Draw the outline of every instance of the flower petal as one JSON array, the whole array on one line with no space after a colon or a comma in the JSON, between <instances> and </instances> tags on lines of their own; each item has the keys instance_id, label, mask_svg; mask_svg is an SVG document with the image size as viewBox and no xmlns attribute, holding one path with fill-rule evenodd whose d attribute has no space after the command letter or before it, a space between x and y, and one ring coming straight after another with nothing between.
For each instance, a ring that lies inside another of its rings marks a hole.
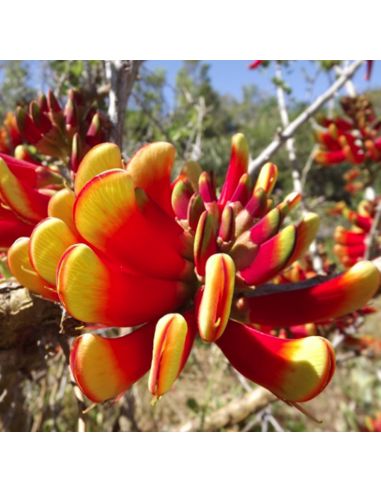
<instances>
[{"instance_id":1,"label":"flower petal","mask_svg":"<svg viewBox=\"0 0 381 492\"><path fill-rule=\"evenodd\" d=\"M216 341L223 333L229 319L234 291L235 281L235 265L230 255L218 253L209 257L206 263L205 282L197 312L198 325L201 338L205 341L210 342Z\"/></svg>"},{"instance_id":2,"label":"flower petal","mask_svg":"<svg viewBox=\"0 0 381 492\"><path fill-rule=\"evenodd\" d=\"M192 346L196 331L194 328L194 323L188 316L186 320L181 314L175 313L165 315L156 324L153 347L152 360L148 384L149 390L154 396L159 397L169 391L181 372L188 358ZM187 320L190 322L188 326Z\"/></svg>"},{"instance_id":3,"label":"flower petal","mask_svg":"<svg viewBox=\"0 0 381 492\"><path fill-rule=\"evenodd\" d=\"M245 136L241 132L232 137L231 154L230 161L226 175L225 181L221 191L219 202L222 207L227 203L233 195L243 174L247 172L249 156L249 148Z\"/></svg>"},{"instance_id":4,"label":"flower petal","mask_svg":"<svg viewBox=\"0 0 381 492\"><path fill-rule=\"evenodd\" d=\"M277 326L288 326L328 320L342 316L363 307L376 293L380 284L380 275L377 269L371 262L361 261L346 272L335 277L317 283L316 280L292 286L273 286L270 292L266 293L254 292L252 296L242 297L238 302L231 316L236 320L251 324L256 323Z\"/></svg>"},{"instance_id":5,"label":"flower petal","mask_svg":"<svg viewBox=\"0 0 381 492\"><path fill-rule=\"evenodd\" d=\"M175 148L172 144L165 142L155 142L144 146L132 157L127 166L127 171L131 176L136 187L143 188L147 195L161 207L165 211L172 217L170 176L174 164L176 152Z\"/></svg>"},{"instance_id":6,"label":"flower petal","mask_svg":"<svg viewBox=\"0 0 381 492\"><path fill-rule=\"evenodd\" d=\"M57 289L61 301L69 313L74 317L88 323L101 323L112 326L134 326L155 319L169 311L177 310L184 302L189 294L190 287L183 283L153 278L127 272L123 272L117 264L113 264L97 255L91 248L84 244L76 244L68 249L63 256L58 268L57 283Z\"/></svg>"},{"instance_id":7,"label":"flower petal","mask_svg":"<svg viewBox=\"0 0 381 492\"><path fill-rule=\"evenodd\" d=\"M50 300L58 301L58 297L53 287L46 283L34 270L29 258L29 238L22 237L15 241L8 251L8 264L11 272L22 285L31 291L40 295Z\"/></svg>"},{"instance_id":8,"label":"flower petal","mask_svg":"<svg viewBox=\"0 0 381 492\"><path fill-rule=\"evenodd\" d=\"M308 213L296 227L296 239L294 249L291 256L287 261L287 265L291 265L295 261L303 256L315 238L319 227L320 221L319 216L314 213Z\"/></svg>"},{"instance_id":9,"label":"flower petal","mask_svg":"<svg viewBox=\"0 0 381 492\"><path fill-rule=\"evenodd\" d=\"M87 182L88 182L98 174L104 171L116 168L123 168L123 165L120 150L118 146L112 143L100 143L89 150L82 160L77 171L74 186L75 192L77 195Z\"/></svg>"},{"instance_id":10,"label":"flower petal","mask_svg":"<svg viewBox=\"0 0 381 492\"><path fill-rule=\"evenodd\" d=\"M335 358L332 346L329 341L321 337L314 336L293 340L283 339L262 333L248 326L230 322L222 337L218 340L217 344L234 367L248 379L267 388L281 399L290 402L302 402L310 400L319 394L329 383L333 375L335 367Z\"/></svg>"},{"instance_id":11,"label":"flower petal","mask_svg":"<svg viewBox=\"0 0 381 492\"><path fill-rule=\"evenodd\" d=\"M70 228L61 219L55 218L47 218L38 224L33 231L30 239L29 248L30 259L34 268L41 278L52 285L56 285L56 271L60 260L67 248L79 241L78 237L74 235Z\"/></svg>"},{"instance_id":12,"label":"flower petal","mask_svg":"<svg viewBox=\"0 0 381 492\"><path fill-rule=\"evenodd\" d=\"M34 226L23 222L14 214L10 211L5 209L0 205L0 250L9 248L16 239L23 236L29 236L32 231Z\"/></svg>"},{"instance_id":13,"label":"flower petal","mask_svg":"<svg viewBox=\"0 0 381 492\"><path fill-rule=\"evenodd\" d=\"M10 208L27 221L36 222L47 216L47 208L50 197L34 189L27 184L27 182L21 182L10 170L4 160L0 158L0 192L2 198Z\"/></svg>"},{"instance_id":14,"label":"flower petal","mask_svg":"<svg viewBox=\"0 0 381 492\"><path fill-rule=\"evenodd\" d=\"M127 335L116 338L107 338L94 334L88 333L77 338L72 345L70 357L70 366L73 375L82 392L91 400L98 403L114 399L123 393L146 373L150 367L154 330L154 324L152 323L144 326Z\"/></svg>"},{"instance_id":15,"label":"flower petal","mask_svg":"<svg viewBox=\"0 0 381 492\"><path fill-rule=\"evenodd\" d=\"M251 285L264 283L272 278L281 270L282 270L291 256L295 246L296 236L295 227L291 225L283 229L277 234L267 241L261 244L255 257L250 266L240 271L239 274L247 284Z\"/></svg>"},{"instance_id":16,"label":"flower petal","mask_svg":"<svg viewBox=\"0 0 381 492\"><path fill-rule=\"evenodd\" d=\"M270 162L268 162L262 166L255 184L254 191L255 192L260 189L265 190L266 194L270 195L274 188L277 180L278 173L278 169L276 165Z\"/></svg>"},{"instance_id":17,"label":"flower petal","mask_svg":"<svg viewBox=\"0 0 381 492\"><path fill-rule=\"evenodd\" d=\"M90 243L113 260L149 275L165 278L180 279L193 274L193 266L180 255L185 249L183 229L173 219L169 217L153 202L147 198L142 190L135 190L131 176L124 170L113 170L102 173L92 180L83 188L76 200L74 211L74 222L79 233Z\"/></svg>"},{"instance_id":18,"label":"flower petal","mask_svg":"<svg viewBox=\"0 0 381 492\"><path fill-rule=\"evenodd\" d=\"M55 193L51 198L48 205L48 216L58 218L65 222L67 226L71 229L74 234L75 228L73 217L73 212L75 199L75 195L73 191L67 188L65 188Z\"/></svg>"}]
</instances>

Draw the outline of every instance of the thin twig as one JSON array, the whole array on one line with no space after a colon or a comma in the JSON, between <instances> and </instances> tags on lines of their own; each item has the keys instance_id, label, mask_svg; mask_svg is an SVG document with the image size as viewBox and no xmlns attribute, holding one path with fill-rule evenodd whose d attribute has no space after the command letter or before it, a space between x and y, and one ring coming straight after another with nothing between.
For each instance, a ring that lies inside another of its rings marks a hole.
<instances>
[{"instance_id":1,"label":"thin twig","mask_svg":"<svg viewBox=\"0 0 381 492\"><path fill-rule=\"evenodd\" d=\"M326 102L332 98L335 94L354 74L358 70L362 64L364 60L358 60L348 67L334 83L310 105L296 118L290 123L284 131L276 135L272 142L261 152L259 156L250 163L250 173L254 174L259 167L268 161L269 161L272 156L289 138L293 136L297 129L310 119Z\"/></svg>"}]
</instances>

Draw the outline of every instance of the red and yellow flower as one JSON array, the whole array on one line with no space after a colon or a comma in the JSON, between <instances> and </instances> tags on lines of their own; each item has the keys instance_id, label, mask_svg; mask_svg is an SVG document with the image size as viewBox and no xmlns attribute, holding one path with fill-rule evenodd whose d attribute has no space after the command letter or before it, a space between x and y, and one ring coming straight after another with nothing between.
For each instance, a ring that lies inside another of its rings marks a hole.
<instances>
[{"instance_id":1,"label":"red and yellow flower","mask_svg":"<svg viewBox=\"0 0 381 492\"><path fill-rule=\"evenodd\" d=\"M319 122L321 129L315 133L316 139L319 144L319 148L315 155L315 160L322 165L334 165L346 162L356 165L381 162L381 139L380 126L373 109L373 106L365 96L359 96L355 97L345 97L340 101L346 117L327 118L322 118Z\"/></svg>"},{"instance_id":2,"label":"red and yellow flower","mask_svg":"<svg viewBox=\"0 0 381 492\"><path fill-rule=\"evenodd\" d=\"M19 239L9 250L8 257L12 273L33 291L51 298L57 296L69 314L85 323L88 330L108 327L135 327L130 334L117 338L110 338L89 332L75 340L71 354L71 368L78 385L91 400L99 402L116 398L149 371L149 389L156 398L170 390L185 365L196 335L207 343L215 342L236 369L249 379L266 387L281 399L295 404L311 399L324 389L333 375L335 364L333 349L326 338L314 336L292 340L274 337L256 330L254 325L285 326L321 321L341 316L362 306L374 295L380 284L380 274L371 262L361 262L345 273L318 283L298 283L289 288L267 283L304 253L315 236L318 225L318 216L310 213L296 225L289 223L288 215L301 198L294 192L274 207L270 197L277 179L277 167L270 163L264 165L254 185L247 173L249 152L245 138L240 134L233 136L231 157L226 179L218 197L213 178L196 164L187 164L175 180L170 181L175 158L175 147L162 141L142 147L125 166L118 148L112 144L103 144L89 151L81 162L75 180L75 190L64 208L65 214L48 218L37 225L30 238Z\"/></svg>"},{"instance_id":3,"label":"red and yellow flower","mask_svg":"<svg viewBox=\"0 0 381 492\"><path fill-rule=\"evenodd\" d=\"M86 152L92 147L105 140L107 133L107 126L101 113L94 108L91 100L87 100L79 92L71 90L69 93L66 105L63 110L51 90L46 97L42 94L37 101L32 101L28 110L18 108L15 115L9 112L0 131L0 250L6 250L18 237L29 236L36 224L41 220L49 216L48 205L52 196L59 190L70 186L72 177L76 173L79 163Z\"/></svg>"},{"instance_id":4,"label":"red and yellow flower","mask_svg":"<svg viewBox=\"0 0 381 492\"><path fill-rule=\"evenodd\" d=\"M346 205L342 203L337 204L333 212L341 215L351 223L351 228L346 228L342 226L337 226L334 234L335 244L334 249L335 253L344 267L351 267L357 262L363 259L367 250L368 244L368 237L371 230L375 215L378 200L371 201L367 200L362 200L359 204L356 211L351 209Z\"/></svg>"}]
</instances>

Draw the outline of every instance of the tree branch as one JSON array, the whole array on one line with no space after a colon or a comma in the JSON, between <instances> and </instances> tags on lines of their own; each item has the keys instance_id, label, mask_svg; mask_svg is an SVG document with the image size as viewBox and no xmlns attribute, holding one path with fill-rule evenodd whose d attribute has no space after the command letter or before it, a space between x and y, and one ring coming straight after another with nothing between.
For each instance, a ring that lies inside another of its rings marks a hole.
<instances>
[{"instance_id":1,"label":"tree branch","mask_svg":"<svg viewBox=\"0 0 381 492\"><path fill-rule=\"evenodd\" d=\"M259 167L271 159L272 155L295 133L297 129L310 119L327 101L331 99L340 88L350 79L363 63L363 60L358 60L348 67L334 83L309 106L296 118L281 133L277 135L269 145L261 152L259 156L250 163L249 170L251 174L254 174Z\"/></svg>"},{"instance_id":2,"label":"tree branch","mask_svg":"<svg viewBox=\"0 0 381 492\"><path fill-rule=\"evenodd\" d=\"M107 60L105 67L106 77L110 84L109 103L108 114L113 127L111 134L112 141L122 148L124 132L125 116L128 100L132 90L134 82L137 79L139 68L143 61L135 60Z\"/></svg>"}]
</instances>

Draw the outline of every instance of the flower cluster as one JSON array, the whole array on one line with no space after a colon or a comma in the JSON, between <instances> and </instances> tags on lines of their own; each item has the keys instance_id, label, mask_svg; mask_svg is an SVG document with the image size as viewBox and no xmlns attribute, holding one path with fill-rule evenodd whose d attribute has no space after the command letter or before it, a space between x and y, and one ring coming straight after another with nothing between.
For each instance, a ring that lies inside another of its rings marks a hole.
<instances>
[{"instance_id":1,"label":"flower cluster","mask_svg":"<svg viewBox=\"0 0 381 492\"><path fill-rule=\"evenodd\" d=\"M290 223L289 214L301 198L294 192L275 206L271 197L277 176L277 167L270 163L263 166L254 184L248 173L248 146L242 134L233 136L230 162L221 191L218 195L213 177L194 163L185 164L176 180L170 181L175 159L175 148L170 144L161 141L143 146L125 166L117 145L101 144L90 150L79 165L73 191L67 190L61 202L61 215L50 216L35 227L30 238L20 238L8 251L9 268L19 281L35 292L61 302L69 314L84 323L89 332L75 339L71 352L71 369L78 384L86 396L96 403L116 398L149 371L149 391L158 398L170 389L184 367L196 336L207 343L216 343L234 367L246 377L267 388L282 400L295 404L313 398L325 388L333 375L335 364L334 352L328 340L319 335L287 340L261 332L254 326L288 326L318 322L342 316L364 306L379 288L380 274L371 262L361 262L343 274L313 282L299 282L292 285L277 285L268 283L303 254L315 236L319 222L317 214L308 214L296 224ZM134 327L129 334L114 339L90 331L108 327Z\"/></svg>"},{"instance_id":2,"label":"flower cluster","mask_svg":"<svg viewBox=\"0 0 381 492\"><path fill-rule=\"evenodd\" d=\"M9 112L0 131L0 250L6 250L18 237L29 236L36 224L48 216L55 216L60 197L67 194L65 187L69 185L78 168L79 163L87 150L105 140L107 133L107 125L100 113L93 106L93 101L85 99L80 93L72 90L69 94L66 106L62 109L53 93L49 92L47 97L41 95L38 101L32 101L28 111L19 107L15 115ZM59 190L63 190L54 200L50 200Z\"/></svg>"},{"instance_id":3,"label":"flower cluster","mask_svg":"<svg viewBox=\"0 0 381 492\"><path fill-rule=\"evenodd\" d=\"M351 228L346 228L342 226L337 226L334 235L335 244L334 251L337 256L344 267L348 268L364 258L368 245L368 237L371 230L375 215L378 199L372 201L368 200L362 200L359 204L356 211L350 208L342 202L337 204L332 211L332 213L341 215L351 223Z\"/></svg>"},{"instance_id":4,"label":"flower cluster","mask_svg":"<svg viewBox=\"0 0 381 492\"><path fill-rule=\"evenodd\" d=\"M319 122L322 128L315 133L316 139L319 144L319 148L315 155L315 160L322 165L333 165L346 162L356 165L381 162L381 124L376 116L372 105L365 96L359 96L355 97L344 97L341 101L341 105L346 117L328 118L322 118Z\"/></svg>"}]
</instances>

